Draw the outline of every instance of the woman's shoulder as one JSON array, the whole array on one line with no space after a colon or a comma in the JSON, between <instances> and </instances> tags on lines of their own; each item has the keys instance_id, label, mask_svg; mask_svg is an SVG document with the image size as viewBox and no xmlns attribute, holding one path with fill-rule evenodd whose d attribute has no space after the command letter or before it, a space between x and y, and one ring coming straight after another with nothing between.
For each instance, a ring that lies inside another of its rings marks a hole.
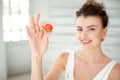
<instances>
[{"instance_id":1,"label":"woman's shoulder","mask_svg":"<svg viewBox=\"0 0 120 80\"><path fill-rule=\"evenodd\" d=\"M112 79L116 80L120 80L120 64L117 63L114 67L110 75L110 80L114 80Z\"/></svg>"},{"instance_id":2,"label":"woman's shoulder","mask_svg":"<svg viewBox=\"0 0 120 80\"><path fill-rule=\"evenodd\" d=\"M117 63L114 68L114 70L117 74L118 72L120 77L120 64Z\"/></svg>"},{"instance_id":3,"label":"woman's shoulder","mask_svg":"<svg viewBox=\"0 0 120 80\"><path fill-rule=\"evenodd\" d=\"M114 68L115 73L116 72L119 72L120 73L120 64L118 63L117 63ZM120 75L120 74L119 74L119 75Z\"/></svg>"},{"instance_id":4,"label":"woman's shoulder","mask_svg":"<svg viewBox=\"0 0 120 80\"><path fill-rule=\"evenodd\" d=\"M60 53L58 57L63 58L67 58L69 56L69 52L62 52L61 55Z\"/></svg>"},{"instance_id":5,"label":"woman's shoulder","mask_svg":"<svg viewBox=\"0 0 120 80\"><path fill-rule=\"evenodd\" d=\"M57 61L59 64L60 62L62 66L63 65L65 69L65 67L68 59L69 53L70 52L64 52L60 53L57 57Z\"/></svg>"},{"instance_id":6,"label":"woman's shoulder","mask_svg":"<svg viewBox=\"0 0 120 80\"><path fill-rule=\"evenodd\" d=\"M69 53L70 52L63 52L59 54L57 58L61 59L59 60L64 60L68 59Z\"/></svg>"}]
</instances>

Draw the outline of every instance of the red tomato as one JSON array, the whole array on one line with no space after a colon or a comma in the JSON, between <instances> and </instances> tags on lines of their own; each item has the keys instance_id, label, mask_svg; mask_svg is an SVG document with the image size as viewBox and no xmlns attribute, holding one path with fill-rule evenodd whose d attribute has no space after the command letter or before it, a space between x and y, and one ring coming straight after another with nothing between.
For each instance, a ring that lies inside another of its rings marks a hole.
<instances>
[{"instance_id":1,"label":"red tomato","mask_svg":"<svg viewBox=\"0 0 120 80\"><path fill-rule=\"evenodd\" d=\"M45 31L48 32L52 32L53 28L51 24L46 24L45 27Z\"/></svg>"}]
</instances>

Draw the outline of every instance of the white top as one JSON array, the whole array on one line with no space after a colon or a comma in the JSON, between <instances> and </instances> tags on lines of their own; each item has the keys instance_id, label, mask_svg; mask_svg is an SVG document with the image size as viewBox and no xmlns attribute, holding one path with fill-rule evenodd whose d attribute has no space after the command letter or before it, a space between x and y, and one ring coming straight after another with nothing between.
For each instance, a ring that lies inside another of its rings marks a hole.
<instances>
[{"instance_id":1,"label":"white top","mask_svg":"<svg viewBox=\"0 0 120 80\"><path fill-rule=\"evenodd\" d=\"M107 80L111 71L115 64L117 64L117 62L113 60L111 61L98 73L93 79L94 80ZM68 60L66 66L65 79L66 80L74 80L74 53L73 53L69 55Z\"/></svg>"}]
</instances>

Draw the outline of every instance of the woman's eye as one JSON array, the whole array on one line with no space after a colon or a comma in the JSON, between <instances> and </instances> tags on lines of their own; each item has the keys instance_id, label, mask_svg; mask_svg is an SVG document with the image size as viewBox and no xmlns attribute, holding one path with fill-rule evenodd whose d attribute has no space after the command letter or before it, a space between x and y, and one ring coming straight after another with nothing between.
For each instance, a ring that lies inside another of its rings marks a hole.
<instances>
[{"instance_id":1,"label":"woman's eye","mask_svg":"<svg viewBox=\"0 0 120 80\"><path fill-rule=\"evenodd\" d=\"M88 29L91 31L95 31L95 29L93 28Z\"/></svg>"},{"instance_id":2,"label":"woman's eye","mask_svg":"<svg viewBox=\"0 0 120 80\"><path fill-rule=\"evenodd\" d=\"M83 31L83 29L77 29L77 31Z\"/></svg>"}]
</instances>

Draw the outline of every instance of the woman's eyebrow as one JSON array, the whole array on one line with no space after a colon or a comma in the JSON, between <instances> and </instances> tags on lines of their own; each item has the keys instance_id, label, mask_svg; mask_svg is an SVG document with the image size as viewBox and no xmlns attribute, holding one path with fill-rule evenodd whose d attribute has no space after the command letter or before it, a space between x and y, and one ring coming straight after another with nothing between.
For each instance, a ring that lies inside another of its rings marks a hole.
<instances>
[{"instance_id":1,"label":"woman's eyebrow","mask_svg":"<svg viewBox=\"0 0 120 80\"><path fill-rule=\"evenodd\" d=\"M81 26L77 26L77 28L84 28Z\"/></svg>"},{"instance_id":2,"label":"woman's eyebrow","mask_svg":"<svg viewBox=\"0 0 120 80\"><path fill-rule=\"evenodd\" d=\"M95 25L89 25L91 26L87 26L87 28L94 27L98 27Z\"/></svg>"},{"instance_id":3,"label":"woman's eyebrow","mask_svg":"<svg viewBox=\"0 0 120 80\"><path fill-rule=\"evenodd\" d=\"M91 25L87 26L87 28L94 27L98 27L95 25ZM84 28L81 26L77 26L77 28Z\"/></svg>"}]
</instances>

